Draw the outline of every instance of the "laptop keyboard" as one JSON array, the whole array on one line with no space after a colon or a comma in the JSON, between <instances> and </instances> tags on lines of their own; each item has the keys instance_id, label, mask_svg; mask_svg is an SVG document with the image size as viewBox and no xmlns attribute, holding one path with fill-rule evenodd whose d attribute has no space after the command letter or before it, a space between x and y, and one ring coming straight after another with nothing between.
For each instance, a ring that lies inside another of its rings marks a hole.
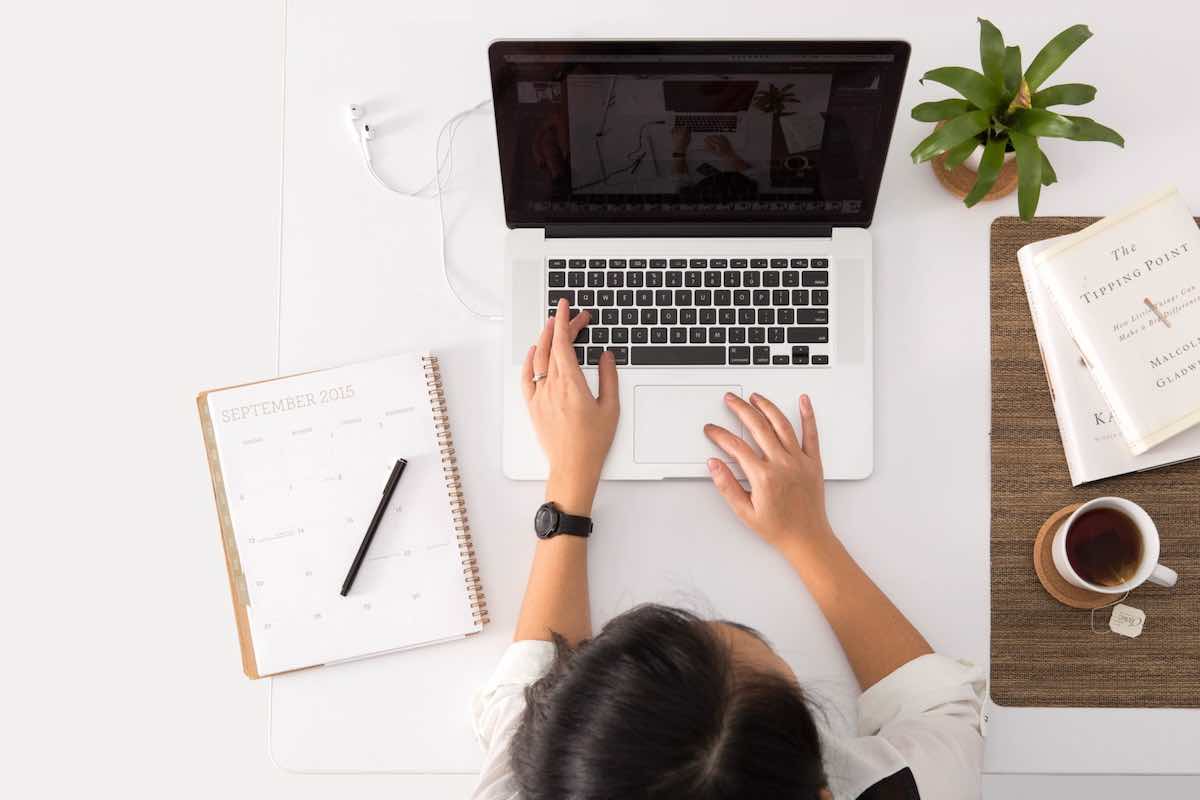
<instances>
[{"instance_id":1,"label":"laptop keyboard","mask_svg":"<svg viewBox=\"0 0 1200 800\"><path fill-rule=\"evenodd\" d=\"M734 133L737 128L737 116L728 114L688 114L686 115L676 115L674 119L674 125L678 127L685 127L696 133Z\"/></svg>"},{"instance_id":2,"label":"laptop keyboard","mask_svg":"<svg viewBox=\"0 0 1200 800\"><path fill-rule=\"evenodd\" d=\"M830 271L828 258L552 258L547 261L547 306L552 316L561 297L570 304L572 317L585 308L591 320L575 340L575 354L580 365L596 366L604 349L613 352L617 366L828 366L830 362Z\"/></svg>"}]
</instances>

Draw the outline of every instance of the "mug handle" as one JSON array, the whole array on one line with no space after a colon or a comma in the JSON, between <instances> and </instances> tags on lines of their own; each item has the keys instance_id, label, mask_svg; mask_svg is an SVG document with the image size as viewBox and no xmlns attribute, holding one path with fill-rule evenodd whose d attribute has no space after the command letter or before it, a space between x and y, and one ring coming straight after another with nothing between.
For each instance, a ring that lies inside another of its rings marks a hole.
<instances>
[{"instance_id":1,"label":"mug handle","mask_svg":"<svg viewBox=\"0 0 1200 800\"><path fill-rule=\"evenodd\" d=\"M1178 573L1172 569L1161 564L1157 564L1147 579L1150 583L1169 588L1174 587L1178 580Z\"/></svg>"}]
</instances>

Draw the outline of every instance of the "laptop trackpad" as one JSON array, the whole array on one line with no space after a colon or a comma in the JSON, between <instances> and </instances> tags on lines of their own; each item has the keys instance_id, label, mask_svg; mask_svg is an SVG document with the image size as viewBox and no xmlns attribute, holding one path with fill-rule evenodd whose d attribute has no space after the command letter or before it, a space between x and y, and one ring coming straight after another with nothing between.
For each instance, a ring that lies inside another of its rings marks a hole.
<instances>
[{"instance_id":1,"label":"laptop trackpad","mask_svg":"<svg viewBox=\"0 0 1200 800\"><path fill-rule=\"evenodd\" d=\"M702 429L706 423L719 424L740 437L743 432L740 421L726 406L723 397L727 391L742 397L742 387L737 385L712 386L636 386L635 391L634 430L634 457L638 463L702 464L710 457L732 460L708 440Z\"/></svg>"}]
</instances>

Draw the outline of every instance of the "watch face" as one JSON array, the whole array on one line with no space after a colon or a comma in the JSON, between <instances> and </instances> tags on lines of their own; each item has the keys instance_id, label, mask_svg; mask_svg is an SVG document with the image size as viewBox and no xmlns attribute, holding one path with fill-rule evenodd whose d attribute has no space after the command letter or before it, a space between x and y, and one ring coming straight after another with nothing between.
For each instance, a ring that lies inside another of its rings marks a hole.
<instances>
[{"instance_id":1,"label":"watch face","mask_svg":"<svg viewBox=\"0 0 1200 800\"><path fill-rule=\"evenodd\" d=\"M549 503L541 505L538 510L535 516L535 531L538 536L542 538L546 538L554 532L557 526L557 512Z\"/></svg>"}]
</instances>

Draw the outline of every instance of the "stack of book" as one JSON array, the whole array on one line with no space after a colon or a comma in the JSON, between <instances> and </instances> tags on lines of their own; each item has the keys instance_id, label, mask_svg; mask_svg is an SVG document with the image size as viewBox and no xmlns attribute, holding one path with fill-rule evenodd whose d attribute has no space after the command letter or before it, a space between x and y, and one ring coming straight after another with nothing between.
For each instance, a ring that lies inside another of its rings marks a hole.
<instances>
[{"instance_id":1,"label":"stack of book","mask_svg":"<svg viewBox=\"0 0 1200 800\"><path fill-rule=\"evenodd\" d=\"M1028 245L1019 251L1018 256L1073 485L1200 457L1200 292L1200 230L1177 190L1169 189L1146 199L1127 210L1070 235Z\"/></svg>"}]
</instances>

